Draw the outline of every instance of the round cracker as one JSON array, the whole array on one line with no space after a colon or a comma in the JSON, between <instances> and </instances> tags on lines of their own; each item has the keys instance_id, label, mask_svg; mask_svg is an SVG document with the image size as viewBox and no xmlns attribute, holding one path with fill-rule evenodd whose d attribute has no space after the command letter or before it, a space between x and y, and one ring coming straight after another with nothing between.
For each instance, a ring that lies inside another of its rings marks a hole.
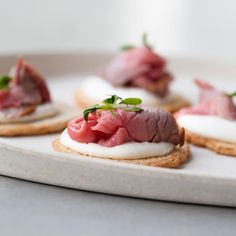
<instances>
[{"instance_id":1,"label":"round cracker","mask_svg":"<svg viewBox=\"0 0 236 236\"><path fill-rule=\"evenodd\" d=\"M168 102L169 103L161 104L161 105L157 103L156 107L159 107L169 112L173 113L177 112L181 108L190 106L190 104L186 99L181 96L176 94L174 99ZM75 97L76 103L82 108L87 108L93 106L93 105L98 103L98 101L97 100L87 96L86 95L82 89L81 89L76 92Z\"/></svg>"},{"instance_id":2,"label":"round cracker","mask_svg":"<svg viewBox=\"0 0 236 236\"><path fill-rule=\"evenodd\" d=\"M17 136L36 135L54 133L62 131L67 125L68 122L73 118L77 116L81 112L77 109L69 106L60 104L59 106L58 104L59 113L56 115L52 117L32 122L23 123L5 124L0 124L0 136L7 136L5 137Z\"/></svg>"},{"instance_id":3,"label":"round cracker","mask_svg":"<svg viewBox=\"0 0 236 236\"><path fill-rule=\"evenodd\" d=\"M173 151L172 152L168 154L163 156L153 157L140 159L124 160L125 159L120 160L112 159L108 159L110 160L129 163L156 167L174 168L178 168L183 162L187 161L190 155L190 147L186 144L185 144L181 147L175 147ZM53 141L52 145L55 151L62 152L81 156L85 156L91 158L97 158L99 157L93 157L84 155L70 149L62 145L59 138L58 138ZM100 159L102 159L102 158L98 158Z\"/></svg>"},{"instance_id":4,"label":"round cracker","mask_svg":"<svg viewBox=\"0 0 236 236\"><path fill-rule=\"evenodd\" d=\"M186 99L181 96L177 94L176 95L176 99L168 102L168 103L160 105L158 106L161 108L171 113L175 113L176 112L182 108L187 107L191 105Z\"/></svg>"},{"instance_id":5,"label":"round cracker","mask_svg":"<svg viewBox=\"0 0 236 236\"><path fill-rule=\"evenodd\" d=\"M223 141L210 138L195 134L186 130L185 131L185 137L186 141L198 146L205 147L219 154L235 157L236 157L236 143L228 142Z\"/></svg>"}]
</instances>

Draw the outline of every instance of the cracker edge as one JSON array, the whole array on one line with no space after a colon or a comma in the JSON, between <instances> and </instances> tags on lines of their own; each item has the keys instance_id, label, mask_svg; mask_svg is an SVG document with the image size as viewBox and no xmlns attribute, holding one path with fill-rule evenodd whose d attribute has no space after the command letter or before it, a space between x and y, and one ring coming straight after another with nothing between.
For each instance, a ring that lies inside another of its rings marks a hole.
<instances>
[{"instance_id":1,"label":"cracker edge","mask_svg":"<svg viewBox=\"0 0 236 236\"><path fill-rule=\"evenodd\" d=\"M236 143L227 142L210 138L199 135L185 130L185 140L190 143L194 144L194 145L207 148L219 154L235 157L236 157Z\"/></svg>"},{"instance_id":2,"label":"cracker edge","mask_svg":"<svg viewBox=\"0 0 236 236\"><path fill-rule=\"evenodd\" d=\"M175 147L175 148L171 153L164 156L147 158L140 159L124 160L120 160L105 158L109 160L128 163L141 165L157 167L174 168L178 168L180 165L188 160L190 156L190 149L189 145L185 144L181 147ZM59 137L52 142L52 146L55 151L72 154L75 155L84 156L84 154L81 154L66 147L61 144ZM99 157L86 156L84 157L93 158L97 158ZM98 158L101 159L103 158Z\"/></svg>"},{"instance_id":3,"label":"cracker edge","mask_svg":"<svg viewBox=\"0 0 236 236\"><path fill-rule=\"evenodd\" d=\"M61 108L60 113L54 117L49 118L33 122L12 124L1 124L0 127L0 137L8 137L23 136L38 135L56 133L60 132L66 127L68 123L73 117L72 115L70 118L64 117L65 113L66 113L71 110L69 109L74 109L74 108L64 105ZM46 121L50 121L56 118L57 120L61 115L61 119L54 121L56 122L50 123L46 123ZM42 122L40 121L45 121L45 123L40 124L37 122Z\"/></svg>"},{"instance_id":4,"label":"cracker edge","mask_svg":"<svg viewBox=\"0 0 236 236\"><path fill-rule=\"evenodd\" d=\"M67 120L65 121L59 121L52 124L44 124L37 126L36 126L32 124L17 124L12 125L12 128L8 127L4 128L0 127L0 136L5 137L25 136L36 135L48 134L60 132L67 126L68 121Z\"/></svg>"}]
</instances>

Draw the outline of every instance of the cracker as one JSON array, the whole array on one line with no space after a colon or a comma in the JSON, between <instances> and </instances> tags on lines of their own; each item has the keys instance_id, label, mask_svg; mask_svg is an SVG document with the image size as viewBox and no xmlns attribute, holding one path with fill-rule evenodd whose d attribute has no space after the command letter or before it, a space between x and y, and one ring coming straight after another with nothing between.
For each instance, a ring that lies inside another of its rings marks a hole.
<instances>
[{"instance_id":1,"label":"cracker","mask_svg":"<svg viewBox=\"0 0 236 236\"><path fill-rule=\"evenodd\" d=\"M61 104L59 107L59 114L50 118L39 120L32 122L23 123L5 124L0 124L0 136L10 137L15 136L37 135L44 134L54 133L62 131L67 125L68 122L73 118L80 114L80 110L64 105Z\"/></svg>"},{"instance_id":2,"label":"cracker","mask_svg":"<svg viewBox=\"0 0 236 236\"><path fill-rule=\"evenodd\" d=\"M169 112L174 113L181 109L182 108L190 106L190 104L186 99L179 95L176 95L176 99L169 102L165 104L159 105L159 107Z\"/></svg>"},{"instance_id":3,"label":"cracker","mask_svg":"<svg viewBox=\"0 0 236 236\"><path fill-rule=\"evenodd\" d=\"M186 99L179 95L176 95L176 98L168 102L169 103L161 104L161 105L157 103L156 107L159 107L169 112L174 113L180 109L184 107L186 107L190 106L190 104ZM95 99L92 99L86 95L82 89L81 89L76 92L75 97L76 103L82 108L87 108L93 105L98 103L99 102Z\"/></svg>"},{"instance_id":4,"label":"cracker","mask_svg":"<svg viewBox=\"0 0 236 236\"><path fill-rule=\"evenodd\" d=\"M140 159L123 160L108 159L110 160L128 163L149 166L158 167L173 168L177 168L190 157L190 148L186 143L184 146L180 147L175 147L175 149L170 153L166 155L157 157L146 158ZM81 156L83 157L84 155L70 149L62 145L59 138L57 138L57 139L53 141L52 145L55 151L62 152ZM86 157L91 158L97 158L97 157L86 156ZM100 159L102 159L103 158L98 158Z\"/></svg>"},{"instance_id":5,"label":"cracker","mask_svg":"<svg viewBox=\"0 0 236 236\"><path fill-rule=\"evenodd\" d=\"M185 137L186 141L198 146L205 147L219 154L236 157L236 143L228 142L223 141L205 137L185 130Z\"/></svg>"}]
</instances>

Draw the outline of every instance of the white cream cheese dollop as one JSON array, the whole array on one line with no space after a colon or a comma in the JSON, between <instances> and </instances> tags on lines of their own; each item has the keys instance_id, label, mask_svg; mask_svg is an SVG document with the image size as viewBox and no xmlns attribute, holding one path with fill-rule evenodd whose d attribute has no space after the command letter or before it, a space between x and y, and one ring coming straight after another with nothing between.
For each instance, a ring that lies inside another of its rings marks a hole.
<instances>
[{"instance_id":1,"label":"white cream cheese dollop","mask_svg":"<svg viewBox=\"0 0 236 236\"><path fill-rule=\"evenodd\" d=\"M177 119L178 124L182 127L191 132L205 137L211 138L228 142L232 142L236 143L236 121L232 121L221 118L216 116L204 115L193 115L187 114L185 115L180 115Z\"/></svg>"},{"instance_id":2,"label":"white cream cheese dollop","mask_svg":"<svg viewBox=\"0 0 236 236\"><path fill-rule=\"evenodd\" d=\"M95 143L80 143L71 139L66 128L60 136L60 143L64 146L81 154L86 155L102 158L121 159L139 159L151 157L161 156L165 155L169 153L174 149L174 145L170 143L163 142L157 143L141 142L143 143L133 142L129 142L113 147L105 147L99 144Z\"/></svg>"},{"instance_id":3,"label":"white cream cheese dollop","mask_svg":"<svg viewBox=\"0 0 236 236\"><path fill-rule=\"evenodd\" d=\"M6 118L4 114L0 112L0 124L19 123L32 122L38 120L49 118L54 116L58 114L59 113L58 104L52 103L45 103L47 104L42 104L37 106L35 111L27 115L21 117L13 118Z\"/></svg>"},{"instance_id":4,"label":"white cream cheese dollop","mask_svg":"<svg viewBox=\"0 0 236 236\"><path fill-rule=\"evenodd\" d=\"M164 104L172 101L176 98L175 94L170 93L164 98L160 98L145 90L141 88L121 87L115 87L108 82L101 78L97 76L89 76L91 77L86 77L82 83L81 83L80 87L86 97L92 100L94 100L95 103L103 100L105 95L106 96L116 94L121 97L137 97L141 98L143 102L142 103L143 106L156 106L159 104Z\"/></svg>"}]
</instances>

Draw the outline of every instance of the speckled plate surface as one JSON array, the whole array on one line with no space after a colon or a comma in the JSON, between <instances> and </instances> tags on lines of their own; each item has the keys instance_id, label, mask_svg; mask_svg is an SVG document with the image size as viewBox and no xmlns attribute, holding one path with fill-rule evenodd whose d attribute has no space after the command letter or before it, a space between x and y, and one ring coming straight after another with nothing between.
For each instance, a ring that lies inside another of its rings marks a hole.
<instances>
[{"instance_id":1,"label":"speckled plate surface","mask_svg":"<svg viewBox=\"0 0 236 236\"><path fill-rule=\"evenodd\" d=\"M179 169L175 170L141 166L91 158L81 157L55 152L52 148L51 143L58 135L45 135L36 137L26 137L0 138L0 174L27 180L66 187L85 190L136 197L181 202L232 206L236 206L236 158L222 156L201 148L192 147L192 158ZM51 53L37 53L25 54L25 58L33 64L48 80L54 100L65 102L73 105L73 95L84 75L92 73L109 59L110 55L99 53ZM230 91L235 90L236 67L232 65L227 65L210 61L190 58L170 57L170 68L176 76L172 89L183 94L192 101L196 100L198 91L192 84L192 78L197 77L211 81L223 89ZM15 63L17 55L0 55L0 74L6 74L11 65Z\"/></svg>"}]
</instances>

